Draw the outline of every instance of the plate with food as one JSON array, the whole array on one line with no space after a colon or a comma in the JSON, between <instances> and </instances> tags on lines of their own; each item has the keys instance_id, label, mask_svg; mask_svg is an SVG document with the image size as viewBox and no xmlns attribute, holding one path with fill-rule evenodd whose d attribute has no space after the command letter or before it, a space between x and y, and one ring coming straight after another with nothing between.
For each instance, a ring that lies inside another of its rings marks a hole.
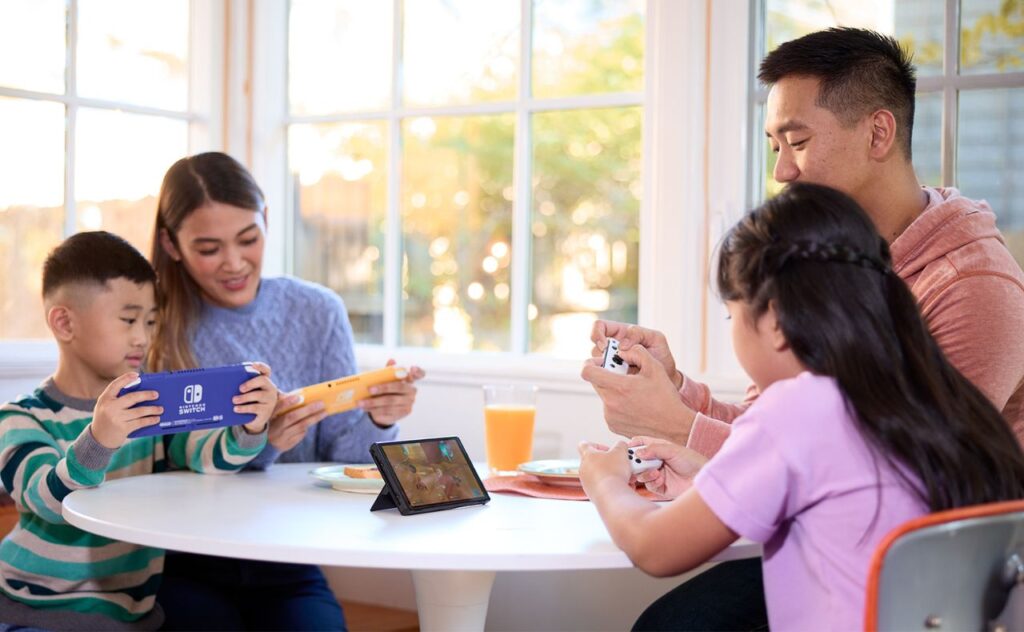
<instances>
[{"instance_id":1,"label":"plate with food","mask_svg":"<svg viewBox=\"0 0 1024 632\"><path fill-rule=\"evenodd\" d=\"M552 459L532 461L522 464L518 467L518 471L535 476L542 482L549 485L576 487L582 487L579 476L580 459Z\"/></svg>"},{"instance_id":2,"label":"plate with food","mask_svg":"<svg viewBox=\"0 0 1024 632\"><path fill-rule=\"evenodd\" d=\"M328 483L335 490L347 492L373 494L378 493L383 487L384 483L380 473L374 464L351 464L349 465L332 465L319 467L311 470L310 475L321 481Z\"/></svg>"}]
</instances>

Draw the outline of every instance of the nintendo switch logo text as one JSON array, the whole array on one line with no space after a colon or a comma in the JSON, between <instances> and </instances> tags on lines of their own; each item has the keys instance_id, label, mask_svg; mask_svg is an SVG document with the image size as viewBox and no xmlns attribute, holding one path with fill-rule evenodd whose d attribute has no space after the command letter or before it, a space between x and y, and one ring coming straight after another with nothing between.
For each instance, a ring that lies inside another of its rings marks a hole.
<instances>
[{"instance_id":1,"label":"nintendo switch logo text","mask_svg":"<svg viewBox=\"0 0 1024 632\"><path fill-rule=\"evenodd\" d=\"M189 404L194 404L202 401L203 389L201 384L187 385L184 390L184 401Z\"/></svg>"}]
</instances>

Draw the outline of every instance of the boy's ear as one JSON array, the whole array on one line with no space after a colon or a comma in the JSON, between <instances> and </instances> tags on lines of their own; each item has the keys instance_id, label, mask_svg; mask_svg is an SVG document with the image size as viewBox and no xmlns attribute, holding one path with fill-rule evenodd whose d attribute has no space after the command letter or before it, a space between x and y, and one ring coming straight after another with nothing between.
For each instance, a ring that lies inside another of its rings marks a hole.
<instances>
[{"instance_id":1,"label":"boy's ear","mask_svg":"<svg viewBox=\"0 0 1024 632\"><path fill-rule=\"evenodd\" d=\"M169 233L166 228L161 228L159 234L159 239L161 247L167 255L171 257L174 261L179 262L182 260L181 254L174 242L171 238Z\"/></svg>"},{"instance_id":2,"label":"boy's ear","mask_svg":"<svg viewBox=\"0 0 1024 632\"><path fill-rule=\"evenodd\" d=\"M74 330L73 315L71 311L67 306L61 305L54 305L47 310L47 323L55 338L60 342L68 343L74 338Z\"/></svg>"}]
</instances>

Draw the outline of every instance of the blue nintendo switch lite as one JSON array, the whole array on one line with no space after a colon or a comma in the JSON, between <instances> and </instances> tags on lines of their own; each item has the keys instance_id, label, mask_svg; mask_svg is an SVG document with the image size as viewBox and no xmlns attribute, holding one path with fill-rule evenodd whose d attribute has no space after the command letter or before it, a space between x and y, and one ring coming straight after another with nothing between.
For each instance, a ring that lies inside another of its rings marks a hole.
<instances>
[{"instance_id":1,"label":"blue nintendo switch lite","mask_svg":"<svg viewBox=\"0 0 1024 632\"><path fill-rule=\"evenodd\" d=\"M136 391L153 390L159 393L158 399L141 403L137 406L162 406L164 410L158 423L136 430L129 434L129 438L175 433L244 424L253 420L256 415L235 413L232 398L238 394L240 385L260 374L250 362L211 368L144 374L120 391L119 396Z\"/></svg>"}]
</instances>

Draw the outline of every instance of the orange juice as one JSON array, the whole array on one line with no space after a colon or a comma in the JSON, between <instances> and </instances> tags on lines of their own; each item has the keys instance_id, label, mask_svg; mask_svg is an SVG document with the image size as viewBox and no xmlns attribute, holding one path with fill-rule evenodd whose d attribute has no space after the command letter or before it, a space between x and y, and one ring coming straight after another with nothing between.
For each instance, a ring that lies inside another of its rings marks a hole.
<instances>
[{"instance_id":1,"label":"orange juice","mask_svg":"<svg viewBox=\"0 0 1024 632\"><path fill-rule=\"evenodd\" d=\"M530 460L532 449L532 442L536 410L534 406L510 404L492 404L485 406L485 425L486 457L490 470L498 472L514 472L519 465Z\"/></svg>"}]
</instances>

